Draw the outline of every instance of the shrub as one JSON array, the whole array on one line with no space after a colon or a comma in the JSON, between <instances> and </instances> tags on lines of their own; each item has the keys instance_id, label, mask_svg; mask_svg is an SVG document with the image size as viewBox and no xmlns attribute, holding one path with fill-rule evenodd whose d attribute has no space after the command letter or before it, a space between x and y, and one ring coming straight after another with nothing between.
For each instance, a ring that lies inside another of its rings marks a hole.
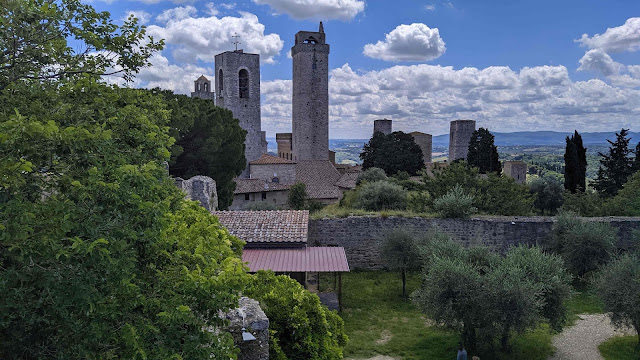
<instances>
[{"instance_id":1,"label":"shrub","mask_svg":"<svg viewBox=\"0 0 640 360\"><path fill-rule=\"evenodd\" d=\"M346 344L348 339L344 331L344 323L335 311L331 311L325 306L320 303L318 296L307 291L297 282L286 275L276 276L273 272L259 271L252 278L244 292L245 295L258 300L270 323L270 358L295 360L299 359L320 360L342 359L342 349Z\"/></svg>"},{"instance_id":2,"label":"shrub","mask_svg":"<svg viewBox=\"0 0 640 360\"><path fill-rule=\"evenodd\" d=\"M572 193L569 191L565 191L563 196L564 200L563 205L558 209L562 212L573 212L581 216L590 217L600 216L603 215L603 200L597 192L589 191L581 192L583 191L577 191L576 193Z\"/></svg>"},{"instance_id":3,"label":"shrub","mask_svg":"<svg viewBox=\"0 0 640 360\"><path fill-rule=\"evenodd\" d=\"M354 202L354 208L361 208L365 210L374 211L401 209L406 209L407 192L403 188L398 185L393 184L386 181L378 181L376 182L363 184L357 191L356 198Z\"/></svg>"},{"instance_id":4,"label":"shrub","mask_svg":"<svg viewBox=\"0 0 640 360\"><path fill-rule=\"evenodd\" d=\"M290 189L288 197L288 204L290 208L296 210L300 210L305 209L307 198L306 185L303 183L295 183Z\"/></svg>"},{"instance_id":5,"label":"shrub","mask_svg":"<svg viewBox=\"0 0 640 360\"><path fill-rule=\"evenodd\" d=\"M473 196L465 194L463 188L459 185L457 185L446 194L435 200L434 204L434 208L442 217L449 218L465 218L470 216L476 210L473 206Z\"/></svg>"},{"instance_id":6,"label":"shrub","mask_svg":"<svg viewBox=\"0 0 640 360\"><path fill-rule=\"evenodd\" d=\"M615 196L605 203L604 208L605 215L630 216L640 216L640 171L632 175Z\"/></svg>"},{"instance_id":7,"label":"shrub","mask_svg":"<svg viewBox=\"0 0 640 360\"><path fill-rule=\"evenodd\" d=\"M558 208L562 205L563 200L564 186L561 179L551 176L547 176L543 177L539 177L533 180L529 184L530 191L534 196L534 207L539 210L541 215L545 215L545 213L551 215L556 213Z\"/></svg>"},{"instance_id":8,"label":"shrub","mask_svg":"<svg viewBox=\"0 0 640 360\"><path fill-rule=\"evenodd\" d=\"M374 182L378 181L387 180L388 178L384 171L379 168L373 167L364 171L359 174L356 181L356 185L360 185L363 182Z\"/></svg>"},{"instance_id":9,"label":"shrub","mask_svg":"<svg viewBox=\"0 0 640 360\"><path fill-rule=\"evenodd\" d=\"M417 213L422 213L429 212L431 209L428 204L432 203L431 196L428 192L424 191L409 191L407 199L407 208L411 211Z\"/></svg>"}]
</instances>

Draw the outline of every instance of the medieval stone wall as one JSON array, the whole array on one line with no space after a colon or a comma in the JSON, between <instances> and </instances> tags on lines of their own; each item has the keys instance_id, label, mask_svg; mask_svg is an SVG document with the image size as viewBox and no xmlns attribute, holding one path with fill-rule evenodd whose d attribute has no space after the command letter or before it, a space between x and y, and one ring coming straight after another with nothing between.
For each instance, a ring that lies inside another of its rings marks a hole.
<instances>
[{"instance_id":1,"label":"medieval stone wall","mask_svg":"<svg viewBox=\"0 0 640 360\"><path fill-rule=\"evenodd\" d=\"M484 245L498 252L505 252L509 247L521 244L536 245L544 241L550 233L555 218L549 217L479 217L468 219L439 219L367 216L354 216L345 218L330 218L310 220L308 234L308 246L339 246L344 247L351 268L368 270L384 268L380 255L380 238L388 229L405 228L418 234L436 230L447 234L454 240L466 246L475 245ZM631 243L634 229L640 229L640 218L620 217L608 217L606 218L586 218L592 221L602 221L610 223L616 229L622 246L626 247Z\"/></svg>"},{"instance_id":2,"label":"medieval stone wall","mask_svg":"<svg viewBox=\"0 0 640 360\"><path fill-rule=\"evenodd\" d=\"M415 143L421 148L423 155L423 160L424 164L432 162L432 135L419 132L413 132L409 134L413 137Z\"/></svg>"},{"instance_id":3,"label":"medieval stone wall","mask_svg":"<svg viewBox=\"0 0 640 360\"><path fill-rule=\"evenodd\" d=\"M205 176L198 175L186 180L178 177L174 179L175 185L186 193L186 198L196 201L199 201L203 207L210 211L217 210L218 206L218 201L216 183L212 178Z\"/></svg>"}]
</instances>

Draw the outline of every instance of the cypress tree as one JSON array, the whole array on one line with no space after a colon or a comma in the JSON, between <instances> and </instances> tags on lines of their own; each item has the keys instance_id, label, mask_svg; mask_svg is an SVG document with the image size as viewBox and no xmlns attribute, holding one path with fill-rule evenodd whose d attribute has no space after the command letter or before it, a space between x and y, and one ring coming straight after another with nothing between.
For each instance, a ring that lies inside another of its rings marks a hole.
<instances>
[{"instance_id":1,"label":"cypress tree","mask_svg":"<svg viewBox=\"0 0 640 360\"><path fill-rule=\"evenodd\" d=\"M580 134L576 130L573 136L570 137L566 136L566 149L564 157L565 163L565 169L564 178L565 180L564 187L573 193L580 191L585 191L586 187L586 169L587 165L586 156L586 149L583 145L583 142Z\"/></svg>"},{"instance_id":2,"label":"cypress tree","mask_svg":"<svg viewBox=\"0 0 640 360\"><path fill-rule=\"evenodd\" d=\"M469 144L469 149L467 157L467 161L470 166L478 168L480 173L485 174L489 172L501 173L501 167L497 148L494 144L494 135L484 128L480 128L473 132Z\"/></svg>"},{"instance_id":3,"label":"cypress tree","mask_svg":"<svg viewBox=\"0 0 640 360\"><path fill-rule=\"evenodd\" d=\"M638 171L640 171L640 142L639 142L636 147L635 152L635 158L633 166L633 171L634 173Z\"/></svg>"},{"instance_id":4,"label":"cypress tree","mask_svg":"<svg viewBox=\"0 0 640 360\"><path fill-rule=\"evenodd\" d=\"M628 134L628 129L622 129L620 133L616 133L616 141L614 142L607 140L611 144L608 154L598 153L602 158L600 161L600 167L598 171L597 176L594 182L594 188L599 191L602 195L609 196L615 196L626 182L628 178L633 172L634 162L631 156L633 152L628 147L630 140L627 136Z\"/></svg>"}]
</instances>

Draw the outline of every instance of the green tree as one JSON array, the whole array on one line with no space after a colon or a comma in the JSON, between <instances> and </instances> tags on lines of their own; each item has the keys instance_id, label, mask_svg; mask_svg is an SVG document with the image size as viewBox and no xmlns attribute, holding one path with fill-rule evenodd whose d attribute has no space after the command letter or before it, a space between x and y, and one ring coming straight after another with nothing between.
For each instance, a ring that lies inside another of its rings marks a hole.
<instances>
[{"instance_id":1,"label":"green tree","mask_svg":"<svg viewBox=\"0 0 640 360\"><path fill-rule=\"evenodd\" d=\"M637 172L630 176L628 180L614 197L607 200L602 207L603 207L603 211L606 215L625 216L640 216L640 172Z\"/></svg>"},{"instance_id":2,"label":"green tree","mask_svg":"<svg viewBox=\"0 0 640 360\"><path fill-rule=\"evenodd\" d=\"M288 204L291 209L297 210L301 210L305 209L307 202L307 198L306 185L303 183L297 183L290 187L288 198Z\"/></svg>"},{"instance_id":3,"label":"green tree","mask_svg":"<svg viewBox=\"0 0 640 360\"><path fill-rule=\"evenodd\" d=\"M480 128L473 132L469 144L467 159L469 166L478 168L480 173L485 174L490 172L499 173L502 171L497 148L494 144L494 135L484 128Z\"/></svg>"},{"instance_id":4,"label":"green tree","mask_svg":"<svg viewBox=\"0 0 640 360\"><path fill-rule=\"evenodd\" d=\"M639 142L636 147L635 150L635 156L633 166L633 171L636 172L640 171L640 142Z\"/></svg>"},{"instance_id":5,"label":"green tree","mask_svg":"<svg viewBox=\"0 0 640 360\"><path fill-rule=\"evenodd\" d=\"M348 339L344 331L344 325L342 320L335 311L330 311L320 303L318 296L307 291L299 283L285 275L276 276L272 272L260 271L251 277L249 284L244 291L245 295L258 300L263 310L269 319L270 331L270 357L274 359L282 359L337 360L342 358L342 349L346 344Z\"/></svg>"},{"instance_id":6,"label":"green tree","mask_svg":"<svg viewBox=\"0 0 640 360\"><path fill-rule=\"evenodd\" d=\"M447 193L434 201L434 208L442 217L449 218L467 218L477 210L473 206L474 197L471 195L465 194L464 189L459 185L457 185Z\"/></svg>"},{"instance_id":7,"label":"green tree","mask_svg":"<svg viewBox=\"0 0 640 360\"><path fill-rule=\"evenodd\" d=\"M609 197L616 195L633 171L633 159L631 156L632 152L629 146L628 129L623 129L618 133L616 133L616 142L608 141L610 145L608 154L598 153L601 157L600 164L594 184L594 188L599 191L602 196Z\"/></svg>"},{"instance_id":8,"label":"green tree","mask_svg":"<svg viewBox=\"0 0 640 360\"><path fill-rule=\"evenodd\" d=\"M367 144L364 145L363 152L359 155L363 162L363 170L375 167L383 169L388 176L394 175L400 171L405 171L411 175L415 175L426 166L424 165L422 151L411 135L401 132L395 132L385 135L380 132L376 132Z\"/></svg>"},{"instance_id":9,"label":"green tree","mask_svg":"<svg viewBox=\"0 0 640 360\"><path fill-rule=\"evenodd\" d=\"M589 191L572 193L566 190L563 195L563 203L559 210L561 212L573 212L581 216L590 217L601 216L605 215L604 212L603 200L596 191L587 190Z\"/></svg>"},{"instance_id":10,"label":"green tree","mask_svg":"<svg viewBox=\"0 0 640 360\"><path fill-rule=\"evenodd\" d=\"M359 185L363 182L372 182L384 180L387 180L388 178L383 170L375 167L371 167L358 174L356 184Z\"/></svg>"},{"instance_id":11,"label":"green tree","mask_svg":"<svg viewBox=\"0 0 640 360\"><path fill-rule=\"evenodd\" d=\"M237 119L233 118L231 111L218 107L210 100L189 97L185 95L178 95L168 90L153 89L153 93L159 94L165 101L170 112L170 135L177 140L171 149L172 154L169 164L169 170L171 175L187 179L197 175L209 176L216 181L219 209L225 209L232 203L235 186L233 178L241 174L245 166L244 145L246 131L241 128Z\"/></svg>"},{"instance_id":12,"label":"green tree","mask_svg":"<svg viewBox=\"0 0 640 360\"><path fill-rule=\"evenodd\" d=\"M381 254L388 268L393 271L399 271L401 275L402 285L402 296L406 298L406 272L411 271L418 270L420 266L421 260L419 256L419 250L414 235L405 229L394 229L384 233L382 237Z\"/></svg>"},{"instance_id":13,"label":"green tree","mask_svg":"<svg viewBox=\"0 0 640 360\"><path fill-rule=\"evenodd\" d=\"M385 181L378 181L371 183L366 183L362 185L357 189L353 205L355 208L359 208L370 211L393 210L401 210L406 208L407 200L407 192L401 186Z\"/></svg>"},{"instance_id":14,"label":"green tree","mask_svg":"<svg viewBox=\"0 0 640 360\"><path fill-rule=\"evenodd\" d=\"M628 254L611 263L603 269L597 282L597 290L604 303L606 312L610 313L612 322L616 325L621 327L626 326L633 326L638 334L638 346L640 346L640 256L637 254Z\"/></svg>"},{"instance_id":15,"label":"green tree","mask_svg":"<svg viewBox=\"0 0 640 360\"><path fill-rule=\"evenodd\" d=\"M583 192L586 190L586 170L587 166L586 153L586 149L583 145L583 142L580 134L576 130L571 137L566 136L566 148L564 156L565 167L564 178L564 187L572 193Z\"/></svg>"},{"instance_id":16,"label":"green tree","mask_svg":"<svg viewBox=\"0 0 640 360\"><path fill-rule=\"evenodd\" d=\"M149 57L163 46L163 41L157 42L145 35L145 28L138 25L135 18L129 18L120 27L114 24L108 12L97 13L90 5L83 4L78 0L4 0L0 9L0 76L0 91L18 80L48 80L78 78L84 75L119 74L126 80L130 80L141 68L149 65ZM76 49L83 49L79 53Z\"/></svg>"},{"instance_id":17,"label":"green tree","mask_svg":"<svg viewBox=\"0 0 640 360\"><path fill-rule=\"evenodd\" d=\"M537 210L539 210L541 215L547 214L550 215L555 214L557 210L563 204L563 186L560 180L553 176L546 176L542 177L539 177L533 180L529 184L530 191L534 198L534 205Z\"/></svg>"}]
</instances>

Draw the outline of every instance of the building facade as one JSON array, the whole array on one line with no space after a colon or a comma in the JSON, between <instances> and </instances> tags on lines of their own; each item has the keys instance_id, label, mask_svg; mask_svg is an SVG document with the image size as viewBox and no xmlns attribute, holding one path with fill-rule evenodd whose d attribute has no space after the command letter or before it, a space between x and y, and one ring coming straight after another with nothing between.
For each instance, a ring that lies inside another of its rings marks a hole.
<instances>
[{"instance_id":1,"label":"building facade","mask_svg":"<svg viewBox=\"0 0 640 360\"><path fill-rule=\"evenodd\" d=\"M374 120L374 135L376 131L377 132L381 132L385 135L392 133L392 120L386 119L380 119L378 120Z\"/></svg>"},{"instance_id":2,"label":"building facade","mask_svg":"<svg viewBox=\"0 0 640 360\"><path fill-rule=\"evenodd\" d=\"M469 144L472 135L475 130L476 122L473 120L455 120L450 123L449 153L449 163L459 159L467 160Z\"/></svg>"}]
</instances>

